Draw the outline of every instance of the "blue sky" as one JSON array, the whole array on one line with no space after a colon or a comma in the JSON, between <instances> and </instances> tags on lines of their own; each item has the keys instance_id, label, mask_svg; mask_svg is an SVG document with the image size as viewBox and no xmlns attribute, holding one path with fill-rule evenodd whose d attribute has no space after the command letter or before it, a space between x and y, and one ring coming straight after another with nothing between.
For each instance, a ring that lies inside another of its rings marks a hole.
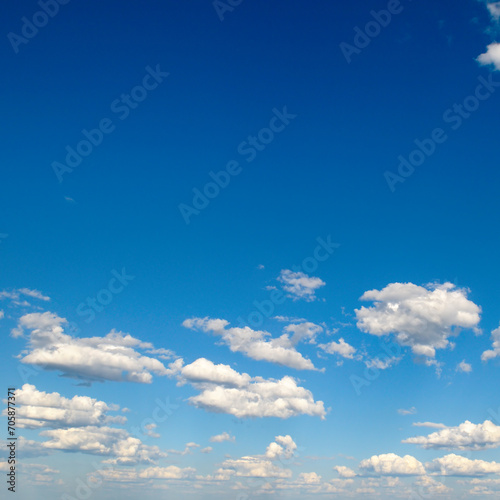
<instances>
[{"instance_id":1,"label":"blue sky","mask_svg":"<svg viewBox=\"0 0 500 500\"><path fill-rule=\"evenodd\" d=\"M5 351L0 371L5 388L16 387L16 492L20 498L158 498L221 499L280 498L489 498L500 493L500 402L494 390L500 367L500 318L497 311L499 157L497 131L500 90L499 2L406 0L333 2L320 4L229 1L176 3L43 1L9 2L0 21L2 31L4 146L1 150L0 315ZM0 470L11 470L6 458L0 458Z\"/></svg>"}]
</instances>

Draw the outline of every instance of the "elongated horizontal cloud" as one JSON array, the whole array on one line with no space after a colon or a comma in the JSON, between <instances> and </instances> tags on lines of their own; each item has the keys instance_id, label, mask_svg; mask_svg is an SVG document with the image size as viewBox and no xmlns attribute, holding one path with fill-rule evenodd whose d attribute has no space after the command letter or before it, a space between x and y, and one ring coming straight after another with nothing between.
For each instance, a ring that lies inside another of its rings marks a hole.
<instances>
[{"instance_id":1,"label":"elongated horizontal cloud","mask_svg":"<svg viewBox=\"0 0 500 500\"><path fill-rule=\"evenodd\" d=\"M372 290L364 293L360 300L374 301L374 306L355 310L358 321L357 325L362 331L378 336L393 334L399 345L411 347L414 354L434 358L435 350L445 348L449 345L448 337L453 335L452 327L471 328L476 330L480 319L481 308L467 298L467 290L456 288L452 283L436 284L424 287L409 283L391 283L381 290Z\"/></svg>"},{"instance_id":2,"label":"elongated horizontal cloud","mask_svg":"<svg viewBox=\"0 0 500 500\"><path fill-rule=\"evenodd\" d=\"M428 449L429 448L438 449L442 448L446 449L469 450L480 450L490 448L495 448L500 446L500 427L488 420L480 424L473 424L468 420L456 427L449 427L425 436L412 437L402 441L403 443L416 444Z\"/></svg>"},{"instance_id":3,"label":"elongated horizontal cloud","mask_svg":"<svg viewBox=\"0 0 500 500\"><path fill-rule=\"evenodd\" d=\"M45 301L50 301L50 297L44 295L39 291L26 288L19 288L21 289L16 289L9 291L0 291L0 300L5 298L13 300L15 302L19 300L21 295L28 296L26 297L34 298Z\"/></svg>"},{"instance_id":4,"label":"elongated horizontal cloud","mask_svg":"<svg viewBox=\"0 0 500 500\"><path fill-rule=\"evenodd\" d=\"M100 427L94 426L85 427L47 430L41 432L39 436L49 439L40 443L41 447L50 450L58 450L75 452L112 457L103 463L126 465L134 465L140 463L153 463L160 458L167 455L156 446L146 446L138 439L129 435L126 430L104 426Z\"/></svg>"},{"instance_id":5,"label":"elongated horizontal cloud","mask_svg":"<svg viewBox=\"0 0 500 500\"><path fill-rule=\"evenodd\" d=\"M179 384L189 383L201 392L200 394L189 398L189 402L195 406L211 412L231 414L239 418L252 417L278 417L283 419L303 414L324 418L326 414L322 400L315 402L311 392L299 386L292 377L286 376L279 380L253 377L245 373L241 374L227 365L214 363L204 358L200 358L190 364L183 367L180 359L169 365L172 375L178 376Z\"/></svg>"},{"instance_id":6,"label":"elongated horizontal cloud","mask_svg":"<svg viewBox=\"0 0 500 500\"><path fill-rule=\"evenodd\" d=\"M457 476L480 476L495 473L500 473L500 463L494 462L489 462L481 460L472 460L465 457L454 454L450 454L443 457L435 459L431 463L426 463L426 467L428 471L438 475L442 475L446 476L450 475Z\"/></svg>"},{"instance_id":7,"label":"elongated horizontal cloud","mask_svg":"<svg viewBox=\"0 0 500 500\"><path fill-rule=\"evenodd\" d=\"M242 328L236 327L226 328L230 323L224 319L194 318L183 321L183 327L209 332L221 337L224 343L229 346L232 352L240 352L253 359L266 361L300 370L316 370L311 360L305 358L295 348L298 342L307 339L311 342L320 331L324 330L319 326L309 322L290 325L284 328L285 333L278 338L271 338L271 334L265 331L257 331L247 327Z\"/></svg>"},{"instance_id":8,"label":"elongated horizontal cloud","mask_svg":"<svg viewBox=\"0 0 500 500\"><path fill-rule=\"evenodd\" d=\"M487 361L496 357L500 357L500 326L491 332L491 337L493 341L491 350L487 350L482 353L481 357L482 361Z\"/></svg>"},{"instance_id":9,"label":"elongated horizontal cloud","mask_svg":"<svg viewBox=\"0 0 500 500\"><path fill-rule=\"evenodd\" d=\"M389 453L387 454L375 455L368 459L362 460L359 465L359 468L365 472L378 475L398 476L413 475L425 475L424 465L412 456L408 455L401 457L393 453Z\"/></svg>"},{"instance_id":10,"label":"elongated horizontal cloud","mask_svg":"<svg viewBox=\"0 0 500 500\"><path fill-rule=\"evenodd\" d=\"M412 425L418 427L422 427L437 428L442 429L447 428L447 426L441 423L425 422L414 422L416 423L412 423Z\"/></svg>"},{"instance_id":11,"label":"elongated horizontal cloud","mask_svg":"<svg viewBox=\"0 0 500 500\"><path fill-rule=\"evenodd\" d=\"M28 352L20 359L24 363L38 366L44 369L61 371L65 376L93 381L101 381L106 380L151 383L153 374L167 376L169 372L159 360L144 355L134 349L154 350L152 344L143 342L127 334L113 331L103 337L77 338L64 333L63 325L67 324L67 320L50 312L26 314L20 318L17 331L22 333L26 329L31 330L28 343Z\"/></svg>"},{"instance_id":12,"label":"elongated horizontal cloud","mask_svg":"<svg viewBox=\"0 0 500 500\"><path fill-rule=\"evenodd\" d=\"M166 467L150 467L143 470L139 472L138 477L142 478L153 479L185 479L193 476L196 471L196 469L189 467L185 468L181 468L173 465Z\"/></svg>"},{"instance_id":13,"label":"elongated horizontal cloud","mask_svg":"<svg viewBox=\"0 0 500 500\"><path fill-rule=\"evenodd\" d=\"M326 283L317 277L312 277L302 272L294 272L290 270L282 270L278 279L287 295L294 300L298 300L302 299L309 302L316 300L316 290L325 285Z\"/></svg>"},{"instance_id":14,"label":"elongated horizontal cloud","mask_svg":"<svg viewBox=\"0 0 500 500\"><path fill-rule=\"evenodd\" d=\"M126 422L126 418L122 416L108 416L107 412L120 410L117 405L109 405L104 402L85 396L75 396L70 399L63 397L58 392L49 393L38 391L34 385L24 384L21 389L16 391L16 423L18 427L27 428L35 428L50 427L54 428L86 426L91 425L101 425L111 423L117 423L122 424ZM6 409L2 414L6 415Z\"/></svg>"}]
</instances>

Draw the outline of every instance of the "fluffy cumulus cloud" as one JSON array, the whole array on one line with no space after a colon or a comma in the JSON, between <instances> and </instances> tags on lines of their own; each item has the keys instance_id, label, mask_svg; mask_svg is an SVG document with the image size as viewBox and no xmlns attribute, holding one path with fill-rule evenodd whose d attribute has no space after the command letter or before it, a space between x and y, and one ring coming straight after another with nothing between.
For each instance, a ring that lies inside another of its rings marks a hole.
<instances>
[{"instance_id":1,"label":"fluffy cumulus cloud","mask_svg":"<svg viewBox=\"0 0 500 500\"><path fill-rule=\"evenodd\" d=\"M496 357L500 357L500 327L493 330L491 335L493 343L492 344L492 349L484 351L481 356L482 361L487 361Z\"/></svg>"},{"instance_id":2,"label":"fluffy cumulus cloud","mask_svg":"<svg viewBox=\"0 0 500 500\"><path fill-rule=\"evenodd\" d=\"M286 418L303 414L325 418L326 412L322 401L315 402L311 392L299 386L293 377L286 376L278 380L259 377L252 377L245 373L241 374L227 365L214 363L204 358L200 358L190 364L183 367L181 359L169 365L172 373L178 378L179 384L189 383L199 390L201 394L189 398L189 402L195 406L211 412L231 414L239 418L252 417L273 417Z\"/></svg>"},{"instance_id":3,"label":"fluffy cumulus cloud","mask_svg":"<svg viewBox=\"0 0 500 500\"><path fill-rule=\"evenodd\" d=\"M391 283L381 290L373 290L365 292L359 300L373 301L374 305L370 307L362 307L356 310L358 328L367 333L378 336L393 334L399 345L411 347L414 354L434 358L435 350L445 348L449 346L448 338L454 334L453 328L472 328L477 332L477 326L480 320L481 308L467 298L467 290L457 288L451 283L429 285L424 287L409 283Z\"/></svg>"},{"instance_id":4,"label":"fluffy cumulus cloud","mask_svg":"<svg viewBox=\"0 0 500 500\"><path fill-rule=\"evenodd\" d=\"M88 426L75 428L45 430L41 432L39 436L49 438L39 444L44 448L50 450L58 450L84 453L112 457L104 462L106 463L121 465L134 465L140 463L153 463L160 458L166 456L157 446L146 446L140 440L129 435L126 430L104 426Z\"/></svg>"},{"instance_id":5,"label":"fluffy cumulus cloud","mask_svg":"<svg viewBox=\"0 0 500 500\"><path fill-rule=\"evenodd\" d=\"M477 61L482 65L491 65L495 70L500 70L500 44L496 41L487 46L486 51L478 56ZM493 34L498 33L498 27L500 19L500 2L496 1L491 2L486 0L485 4L491 16L493 27L488 29L486 33Z\"/></svg>"},{"instance_id":6,"label":"fluffy cumulus cloud","mask_svg":"<svg viewBox=\"0 0 500 500\"><path fill-rule=\"evenodd\" d=\"M268 458L273 460L278 458L282 458L289 459L293 457L297 448L297 446L289 434L285 436L275 436L275 442L273 442L267 447L265 456Z\"/></svg>"},{"instance_id":7,"label":"fluffy cumulus cloud","mask_svg":"<svg viewBox=\"0 0 500 500\"><path fill-rule=\"evenodd\" d=\"M65 376L93 381L111 380L116 381L129 381L143 383L151 383L154 374L168 376L169 372L159 360L140 353L137 349L145 349L147 353L155 351L152 344L141 341L129 335L114 331L103 337L77 338L64 333L63 325L67 324L67 320L49 312L28 314L21 317L14 336L21 336L26 329L31 331L28 341L28 349L21 358L22 363L35 365L44 369L60 371Z\"/></svg>"},{"instance_id":8,"label":"fluffy cumulus cloud","mask_svg":"<svg viewBox=\"0 0 500 500\"><path fill-rule=\"evenodd\" d=\"M322 331L322 327L309 322L289 325L284 328L284 332L279 338L272 338L270 333L263 331L257 331L247 327L242 328L236 327L226 328L230 323L224 319L192 318L184 321L183 326L192 329L196 329L206 332L210 332L215 335L220 336L223 342L228 345L232 352L240 352L253 359L266 361L301 370L315 370L313 363L308 359L304 358L295 348L298 342L306 340L313 342L317 334Z\"/></svg>"},{"instance_id":9,"label":"fluffy cumulus cloud","mask_svg":"<svg viewBox=\"0 0 500 500\"><path fill-rule=\"evenodd\" d=\"M337 354L345 358L349 359L353 359L356 352L356 349L345 341L343 338L340 338L338 342L332 341L326 344L319 344L319 347L329 354Z\"/></svg>"},{"instance_id":10,"label":"fluffy cumulus cloud","mask_svg":"<svg viewBox=\"0 0 500 500\"><path fill-rule=\"evenodd\" d=\"M481 65L493 65L496 70L500 70L500 43L495 42L488 45L485 53L479 55L477 59Z\"/></svg>"},{"instance_id":11,"label":"fluffy cumulus cloud","mask_svg":"<svg viewBox=\"0 0 500 500\"><path fill-rule=\"evenodd\" d=\"M424 465L412 456L408 455L401 457L393 453L389 453L371 457L361 461L359 465L360 469L369 474L394 476L417 475L425 475Z\"/></svg>"},{"instance_id":12,"label":"fluffy cumulus cloud","mask_svg":"<svg viewBox=\"0 0 500 500\"><path fill-rule=\"evenodd\" d=\"M287 295L294 300L299 300L301 299L310 302L316 300L316 291L321 287L327 284L318 277L312 277L302 272L294 272L290 270L282 270L278 279Z\"/></svg>"},{"instance_id":13,"label":"fluffy cumulus cloud","mask_svg":"<svg viewBox=\"0 0 500 500\"><path fill-rule=\"evenodd\" d=\"M338 472L339 477L344 478L352 478L356 476L357 475L355 471L350 468L346 466L335 466L332 468Z\"/></svg>"},{"instance_id":14,"label":"fluffy cumulus cloud","mask_svg":"<svg viewBox=\"0 0 500 500\"><path fill-rule=\"evenodd\" d=\"M457 364L456 371L464 373L468 373L472 372L472 365L471 365L464 360Z\"/></svg>"},{"instance_id":15,"label":"fluffy cumulus cloud","mask_svg":"<svg viewBox=\"0 0 500 500\"><path fill-rule=\"evenodd\" d=\"M439 475L468 476L480 476L493 473L497 474L500 473L500 463L483 461L484 460L474 460L454 454L450 454L443 457L435 459L431 462L426 464L426 467L429 472Z\"/></svg>"},{"instance_id":16,"label":"fluffy cumulus cloud","mask_svg":"<svg viewBox=\"0 0 500 500\"><path fill-rule=\"evenodd\" d=\"M230 459L226 460L221 464L221 468L217 472L217 476L226 478L235 477L270 478L290 478L293 472L274 463L281 458L290 458L294 456L294 451L297 447L290 435L285 436L276 436L275 441L268 446L265 455L246 456L236 459Z\"/></svg>"},{"instance_id":17,"label":"fluffy cumulus cloud","mask_svg":"<svg viewBox=\"0 0 500 500\"><path fill-rule=\"evenodd\" d=\"M210 442L214 442L235 441L235 437L226 432L223 432L223 433L210 437Z\"/></svg>"},{"instance_id":18,"label":"fluffy cumulus cloud","mask_svg":"<svg viewBox=\"0 0 500 500\"><path fill-rule=\"evenodd\" d=\"M117 423L122 424L126 422L126 418L122 416L109 416L106 412L119 410L117 405L109 405L104 402L85 396L75 396L70 399L63 397L58 392L49 393L38 391L34 385L24 384L22 388L16 391L16 422L18 427L35 428L50 427L54 428L93 425L101 425L111 423ZM2 412L5 416L6 410Z\"/></svg>"},{"instance_id":19,"label":"fluffy cumulus cloud","mask_svg":"<svg viewBox=\"0 0 500 500\"><path fill-rule=\"evenodd\" d=\"M500 426L495 425L492 421L487 420L481 424L474 424L469 421L466 421L458 426L454 427L447 427L439 431L432 433L427 436L422 436L414 437L404 440L403 443L416 444L424 448L470 450L478 450L490 448L495 448L500 446Z\"/></svg>"}]
</instances>

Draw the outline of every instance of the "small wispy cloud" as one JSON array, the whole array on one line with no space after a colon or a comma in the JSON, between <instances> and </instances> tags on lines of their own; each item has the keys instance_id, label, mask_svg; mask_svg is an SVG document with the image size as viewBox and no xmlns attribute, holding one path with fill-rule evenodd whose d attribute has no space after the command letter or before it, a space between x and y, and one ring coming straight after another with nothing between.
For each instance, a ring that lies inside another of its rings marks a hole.
<instances>
[{"instance_id":1,"label":"small wispy cloud","mask_svg":"<svg viewBox=\"0 0 500 500\"><path fill-rule=\"evenodd\" d=\"M286 269L281 271L280 275L277 279L281 283L284 290L294 301L297 300L302 299L309 302L316 300L317 298L315 294L317 289L327 284L319 278L310 276L302 272L296 272Z\"/></svg>"},{"instance_id":2,"label":"small wispy cloud","mask_svg":"<svg viewBox=\"0 0 500 500\"><path fill-rule=\"evenodd\" d=\"M412 407L408 409L399 409L397 410L398 414L403 415L412 415L417 413L417 411L415 407Z\"/></svg>"},{"instance_id":3,"label":"small wispy cloud","mask_svg":"<svg viewBox=\"0 0 500 500\"><path fill-rule=\"evenodd\" d=\"M471 364L468 363L463 360L457 365L456 370L457 372L468 373L472 372L472 368Z\"/></svg>"}]
</instances>

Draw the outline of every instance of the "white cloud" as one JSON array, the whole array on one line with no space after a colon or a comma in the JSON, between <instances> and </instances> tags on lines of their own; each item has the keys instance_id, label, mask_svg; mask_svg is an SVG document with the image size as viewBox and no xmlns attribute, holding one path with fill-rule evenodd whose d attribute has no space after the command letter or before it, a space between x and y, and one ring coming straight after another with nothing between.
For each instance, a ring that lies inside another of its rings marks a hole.
<instances>
[{"instance_id":1,"label":"white cloud","mask_svg":"<svg viewBox=\"0 0 500 500\"><path fill-rule=\"evenodd\" d=\"M297 446L294 442L290 435L285 436L276 436L275 441L268 446L265 455L245 456L238 459L229 459L224 461L216 474L220 477L229 478L233 476L238 477L271 478L290 478L292 475L292 471L281 467L272 462L279 458L288 458L292 457Z\"/></svg>"},{"instance_id":2,"label":"white cloud","mask_svg":"<svg viewBox=\"0 0 500 500\"><path fill-rule=\"evenodd\" d=\"M354 470L348 467L344 466L334 466L333 469L336 470L339 475L339 477L344 478L351 478L356 476L357 475Z\"/></svg>"},{"instance_id":3,"label":"white cloud","mask_svg":"<svg viewBox=\"0 0 500 500\"><path fill-rule=\"evenodd\" d=\"M417 411L415 407L412 407L408 409L398 409L397 412L401 415L409 415L416 414Z\"/></svg>"},{"instance_id":4,"label":"white cloud","mask_svg":"<svg viewBox=\"0 0 500 500\"><path fill-rule=\"evenodd\" d=\"M29 428L54 427L52 428L85 426L90 425L101 425L109 423L117 423L122 424L126 422L126 418L122 416L108 416L106 412L120 410L116 405L109 405L104 402L85 396L75 396L71 399L67 399L56 392L50 393L38 391L34 385L24 384L21 389L16 391L16 422L18 427ZM2 413L6 415L6 410Z\"/></svg>"},{"instance_id":5,"label":"white cloud","mask_svg":"<svg viewBox=\"0 0 500 500\"><path fill-rule=\"evenodd\" d=\"M235 441L235 437L226 432L220 433L222 434L212 436L209 440L210 442L214 442Z\"/></svg>"},{"instance_id":6,"label":"white cloud","mask_svg":"<svg viewBox=\"0 0 500 500\"><path fill-rule=\"evenodd\" d=\"M480 320L481 308L467 298L467 290L455 288L451 283L429 285L425 288L411 283L391 283L381 290L373 290L365 292L360 300L375 301L374 306L355 310L358 321L357 325L362 331L378 336L394 334L399 345L410 346L415 354L434 358L435 350L449 347L448 337L454 335L452 327L471 328L478 332L477 326Z\"/></svg>"},{"instance_id":7,"label":"white cloud","mask_svg":"<svg viewBox=\"0 0 500 500\"><path fill-rule=\"evenodd\" d=\"M343 357L349 359L353 359L356 352L356 349L345 341L343 338L340 338L338 342L332 341L326 344L320 344L319 347L329 354L334 354L334 353L338 354Z\"/></svg>"},{"instance_id":8,"label":"white cloud","mask_svg":"<svg viewBox=\"0 0 500 500\"><path fill-rule=\"evenodd\" d=\"M311 360L305 358L295 349L295 345L306 338L311 342L323 328L312 323L293 324L284 328L285 333L278 338L270 338L271 334L265 331L257 331L247 327L242 328L236 327L226 328L230 323L224 319L192 318L184 321L182 326L192 329L197 329L220 336L225 344L229 346L232 352L240 352L253 359L266 361L301 370L316 370Z\"/></svg>"},{"instance_id":9,"label":"white cloud","mask_svg":"<svg viewBox=\"0 0 500 500\"><path fill-rule=\"evenodd\" d=\"M275 436L275 442L270 443L266 450L265 456L270 459L273 460L277 458L282 458L289 459L293 457L297 448L297 446L289 434L285 436Z\"/></svg>"},{"instance_id":10,"label":"white cloud","mask_svg":"<svg viewBox=\"0 0 500 500\"><path fill-rule=\"evenodd\" d=\"M206 447L200 450L201 453L211 453L213 450L213 448L209 446L207 447Z\"/></svg>"},{"instance_id":11,"label":"white cloud","mask_svg":"<svg viewBox=\"0 0 500 500\"><path fill-rule=\"evenodd\" d=\"M324 418L326 414L322 400L315 402L311 392L299 386L292 377L286 376L279 380L256 377L250 377L247 373L240 374L227 365L220 364L216 365L212 362L204 358L200 358L191 364L183 367L177 359L177 366L171 370L178 378L180 384L188 382L200 391L199 395L189 398L190 403L197 407L216 413L225 413L233 415L239 418L250 417L275 417L284 418L304 414Z\"/></svg>"},{"instance_id":12,"label":"white cloud","mask_svg":"<svg viewBox=\"0 0 500 500\"><path fill-rule=\"evenodd\" d=\"M478 56L477 61L482 65L494 65L496 70L500 70L500 43L495 42L488 45L486 52Z\"/></svg>"},{"instance_id":13,"label":"white cloud","mask_svg":"<svg viewBox=\"0 0 500 500\"><path fill-rule=\"evenodd\" d=\"M495 448L500 446L500 426L495 425L491 421L487 420L481 424L473 424L468 420L456 427L449 427L433 433L427 436L420 436L407 439L402 441L403 443L416 444L426 448L440 449L438 448L465 450L480 450L490 448Z\"/></svg>"},{"instance_id":14,"label":"white cloud","mask_svg":"<svg viewBox=\"0 0 500 500\"><path fill-rule=\"evenodd\" d=\"M153 463L160 458L166 456L157 446L146 446L138 439L130 436L126 430L102 426L88 426L84 427L47 430L41 432L40 436L49 438L48 440L40 443L42 447L46 449L79 452L97 455L114 457L105 461L105 463L124 465L134 465L138 463Z\"/></svg>"},{"instance_id":15,"label":"white cloud","mask_svg":"<svg viewBox=\"0 0 500 500\"><path fill-rule=\"evenodd\" d=\"M321 476L314 472L309 472L311 473L300 473L296 482L299 485L315 485L319 484L321 480Z\"/></svg>"},{"instance_id":16,"label":"white cloud","mask_svg":"<svg viewBox=\"0 0 500 500\"><path fill-rule=\"evenodd\" d=\"M174 465L166 467L150 467L139 472L138 476L141 478L154 479L183 479L188 478L193 476L196 471L196 469L188 467L189 468L180 468Z\"/></svg>"},{"instance_id":17,"label":"white cloud","mask_svg":"<svg viewBox=\"0 0 500 500\"><path fill-rule=\"evenodd\" d=\"M493 341L492 345L493 349L491 350L484 351L481 356L482 361L487 361L496 357L500 357L500 326L491 332L491 336Z\"/></svg>"},{"instance_id":18,"label":"white cloud","mask_svg":"<svg viewBox=\"0 0 500 500\"><path fill-rule=\"evenodd\" d=\"M143 383L151 383L154 374L158 375L166 375L170 373L159 360L143 355L133 348L148 349L153 349L152 344L143 342L127 334L113 331L103 337L77 338L65 334L62 326L67 323L66 319L62 318L51 312L27 314L21 317L18 326L18 331L25 329L31 330L28 353L20 360L24 363L36 365L48 370L59 370L66 376L88 380L98 380L129 381Z\"/></svg>"},{"instance_id":19,"label":"white cloud","mask_svg":"<svg viewBox=\"0 0 500 500\"><path fill-rule=\"evenodd\" d=\"M422 476L417 479L414 484L419 487L422 498L427 498L431 495L439 495L449 493L453 491L452 489L428 476Z\"/></svg>"},{"instance_id":20,"label":"white cloud","mask_svg":"<svg viewBox=\"0 0 500 500\"><path fill-rule=\"evenodd\" d=\"M500 20L500 2L489 2L488 4L487 2L487 7L493 19L497 21Z\"/></svg>"},{"instance_id":21,"label":"white cloud","mask_svg":"<svg viewBox=\"0 0 500 500\"><path fill-rule=\"evenodd\" d=\"M368 473L379 475L388 475L392 476L409 475L425 475L424 465L412 456L408 455L401 457L393 453L389 453L387 454L382 454L377 456L373 456L369 459L362 460L360 463L359 468Z\"/></svg>"},{"instance_id":22,"label":"white cloud","mask_svg":"<svg viewBox=\"0 0 500 500\"><path fill-rule=\"evenodd\" d=\"M309 302L316 300L316 290L327 284L317 277L311 277L302 272L294 272L290 270L282 270L277 280L282 283L283 288L293 300L303 299Z\"/></svg>"},{"instance_id":23,"label":"white cloud","mask_svg":"<svg viewBox=\"0 0 500 500\"><path fill-rule=\"evenodd\" d=\"M471 364L468 363L463 360L457 365L456 370L456 371L465 373L469 373L472 372L472 368Z\"/></svg>"},{"instance_id":24,"label":"white cloud","mask_svg":"<svg viewBox=\"0 0 500 500\"><path fill-rule=\"evenodd\" d=\"M0 319L4 318L5 315L3 310L0 310Z\"/></svg>"},{"instance_id":25,"label":"white cloud","mask_svg":"<svg viewBox=\"0 0 500 500\"><path fill-rule=\"evenodd\" d=\"M481 460L472 460L465 457L454 454L450 454L443 457L435 459L431 462L426 464L428 470L438 475L471 476L479 476L492 473L500 473L500 464L495 462L489 462Z\"/></svg>"},{"instance_id":26,"label":"white cloud","mask_svg":"<svg viewBox=\"0 0 500 500\"><path fill-rule=\"evenodd\" d=\"M441 423L425 422L416 422L411 424L414 426L419 427L439 428L442 429L447 428L447 426Z\"/></svg>"},{"instance_id":27,"label":"white cloud","mask_svg":"<svg viewBox=\"0 0 500 500\"><path fill-rule=\"evenodd\" d=\"M50 297L43 295L40 291L36 290L32 290L27 288L22 288L18 289L15 289L11 291L4 291L0 292L0 300L6 298L10 299L18 303L21 295L22 295L34 298L45 301L50 301Z\"/></svg>"},{"instance_id":28,"label":"white cloud","mask_svg":"<svg viewBox=\"0 0 500 500\"><path fill-rule=\"evenodd\" d=\"M398 363L402 359L398 357L387 357L384 359L376 358L365 360L366 367L370 369L373 368L377 370L384 370Z\"/></svg>"},{"instance_id":29,"label":"white cloud","mask_svg":"<svg viewBox=\"0 0 500 500\"><path fill-rule=\"evenodd\" d=\"M189 442L185 444L185 449L182 451L171 449L170 449L166 451L170 454L179 455L183 456L193 454L192 449L194 448L198 448L201 446L198 444L193 442Z\"/></svg>"}]
</instances>

